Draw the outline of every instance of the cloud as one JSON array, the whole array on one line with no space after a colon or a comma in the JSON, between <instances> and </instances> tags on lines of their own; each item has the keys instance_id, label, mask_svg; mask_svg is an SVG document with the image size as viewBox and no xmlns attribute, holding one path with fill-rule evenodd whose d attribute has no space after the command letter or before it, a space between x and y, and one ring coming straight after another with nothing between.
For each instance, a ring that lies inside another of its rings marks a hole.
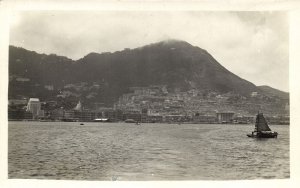
<instances>
[{"instance_id":1,"label":"cloud","mask_svg":"<svg viewBox=\"0 0 300 188\"><path fill-rule=\"evenodd\" d=\"M225 67L237 75L258 85L269 85L276 88L288 91L288 22L286 13L282 12L190 12L171 11L151 12L142 11L138 12L107 11L96 12L68 11L29 11L18 14L18 23L11 25L10 42L13 45L19 46L42 53L53 53L66 56L74 59L78 59L91 52L101 52L121 50L125 48L134 48L166 39L173 38L184 40L194 45L205 49L210 53Z\"/></svg>"}]
</instances>

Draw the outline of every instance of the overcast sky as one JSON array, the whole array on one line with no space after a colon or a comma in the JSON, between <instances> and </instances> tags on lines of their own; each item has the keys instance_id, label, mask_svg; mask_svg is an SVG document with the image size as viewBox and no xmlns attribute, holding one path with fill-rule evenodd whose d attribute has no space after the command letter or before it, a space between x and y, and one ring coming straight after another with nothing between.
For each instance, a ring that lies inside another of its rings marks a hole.
<instances>
[{"instance_id":1,"label":"overcast sky","mask_svg":"<svg viewBox=\"0 0 300 188\"><path fill-rule=\"evenodd\" d=\"M186 41L191 44L207 50L218 62L237 75L257 85L267 85L285 91L289 91L288 78L289 51L288 46L288 15L284 12L179 12L173 11L169 12L165 11L159 12L120 12L104 11L100 12L60 11L32 11L28 12L17 12L13 14L10 32L10 44L43 53L49 54L52 53L65 56L75 60L81 58L91 52L112 52L126 48L134 48L148 44L172 38Z\"/></svg>"}]
</instances>

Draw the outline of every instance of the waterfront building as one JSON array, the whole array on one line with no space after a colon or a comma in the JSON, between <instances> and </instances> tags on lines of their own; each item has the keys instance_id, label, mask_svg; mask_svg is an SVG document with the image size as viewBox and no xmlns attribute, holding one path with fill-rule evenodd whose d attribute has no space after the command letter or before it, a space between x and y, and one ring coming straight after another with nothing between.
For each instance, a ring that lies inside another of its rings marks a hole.
<instances>
[{"instance_id":1,"label":"waterfront building","mask_svg":"<svg viewBox=\"0 0 300 188\"><path fill-rule=\"evenodd\" d=\"M273 124L287 125L290 124L290 117L288 116L266 116L266 119L268 123Z\"/></svg>"},{"instance_id":2,"label":"waterfront building","mask_svg":"<svg viewBox=\"0 0 300 188\"><path fill-rule=\"evenodd\" d=\"M38 117L41 118L45 117L45 110L41 109L39 112L39 113Z\"/></svg>"},{"instance_id":3,"label":"waterfront building","mask_svg":"<svg viewBox=\"0 0 300 188\"><path fill-rule=\"evenodd\" d=\"M112 121L115 121L117 119L116 115L116 111L112 109L107 109L109 110L105 110L103 114L104 114L103 117L107 118Z\"/></svg>"},{"instance_id":4,"label":"waterfront building","mask_svg":"<svg viewBox=\"0 0 300 188\"><path fill-rule=\"evenodd\" d=\"M27 111L31 112L33 116L33 119L36 119L42 115L41 112L41 104L38 98L30 98L27 105Z\"/></svg>"},{"instance_id":5,"label":"waterfront building","mask_svg":"<svg viewBox=\"0 0 300 188\"><path fill-rule=\"evenodd\" d=\"M75 110L67 110L65 111L64 112L64 118L67 119L74 119L75 117Z\"/></svg>"},{"instance_id":6,"label":"waterfront building","mask_svg":"<svg viewBox=\"0 0 300 188\"><path fill-rule=\"evenodd\" d=\"M115 112L115 116L116 120L121 121L123 118L123 111L119 109L116 109Z\"/></svg>"},{"instance_id":7,"label":"waterfront building","mask_svg":"<svg viewBox=\"0 0 300 188\"><path fill-rule=\"evenodd\" d=\"M234 114L233 112L219 112L215 115L217 115L217 119L218 123L227 123L232 122L232 121Z\"/></svg>"},{"instance_id":8,"label":"waterfront building","mask_svg":"<svg viewBox=\"0 0 300 188\"><path fill-rule=\"evenodd\" d=\"M28 120L33 119L33 116L31 112L20 109L9 109L8 112L8 120Z\"/></svg>"},{"instance_id":9,"label":"waterfront building","mask_svg":"<svg viewBox=\"0 0 300 188\"><path fill-rule=\"evenodd\" d=\"M141 115L141 122L147 122L148 113L148 109L147 108L143 108L141 112L142 112Z\"/></svg>"},{"instance_id":10,"label":"waterfront building","mask_svg":"<svg viewBox=\"0 0 300 188\"><path fill-rule=\"evenodd\" d=\"M233 120L234 123L241 124L254 123L255 121L255 116L236 116Z\"/></svg>"},{"instance_id":11,"label":"waterfront building","mask_svg":"<svg viewBox=\"0 0 300 188\"><path fill-rule=\"evenodd\" d=\"M60 109L55 109L51 111L50 112L50 118L53 120L62 120L64 117L64 112L63 108L58 108Z\"/></svg>"},{"instance_id":12,"label":"waterfront building","mask_svg":"<svg viewBox=\"0 0 300 188\"><path fill-rule=\"evenodd\" d=\"M163 122L163 116L159 115L150 115L146 117L146 122L151 123L158 123Z\"/></svg>"},{"instance_id":13,"label":"waterfront building","mask_svg":"<svg viewBox=\"0 0 300 188\"><path fill-rule=\"evenodd\" d=\"M32 113L30 112L24 111L24 114L23 119L28 120L32 119L33 117Z\"/></svg>"},{"instance_id":14,"label":"waterfront building","mask_svg":"<svg viewBox=\"0 0 300 188\"><path fill-rule=\"evenodd\" d=\"M132 119L135 121L136 121L140 122L142 118L141 119L141 115L140 111L136 110L130 110L132 111L127 111L123 113L123 120Z\"/></svg>"},{"instance_id":15,"label":"waterfront building","mask_svg":"<svg viewBox=\"0 0 300 188\"><path fill-rule=\"evenodd\" d=\"M185 116L181 115L166 115L164 119L165 121L170 123L171 122L182 122L183 120L184 118L185 120Z\"/></svg>"},{"instance_id":16,"label":"waterfront building","mask_svg":"<svg viewBox=\"0 0 300 188\"><path fill-rule=\"evenodd\" d=\"M216 123L217 121L216 116L208 115L197 115L193 117L193 122L196 123L211 123L209 124L213 123Z\"/></svg>"},{"instance_id":17,"label":"waterfront building","mask_svg":"<svg viewBox=\"0 0 300 188\"><path fill-rule=\"evenodd\" d=\"M80 111L75 111L75 119L77 119L81 121L85 121L87 122L92 121L97 118L98 118L97 115L97 113L93 111L87 110L84 110Z\"/></svg>"}]
</instances>

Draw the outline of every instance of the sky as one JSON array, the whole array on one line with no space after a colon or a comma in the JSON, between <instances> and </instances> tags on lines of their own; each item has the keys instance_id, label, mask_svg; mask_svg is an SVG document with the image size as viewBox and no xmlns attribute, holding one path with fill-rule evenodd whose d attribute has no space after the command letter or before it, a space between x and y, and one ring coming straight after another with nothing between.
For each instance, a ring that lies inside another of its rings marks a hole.
<instances>
[{"instance_id":1,"label":"sky","mask_svg":"<svg viewBox=\"0 0 300 188\"><path fill-rule=\"evenodd\" d=\"M63 55L75 60L83 57L91 52L112 52L129 48L134 48L169 39L175 39L182 40L206 50L221 64L230 71L242 78L247 80L257 85L267 85L283 91L289 91L289 28L288 13L279 11L255 12L233 12L183 11L91 11L25 11L21 12L15 12L11 15L10 36L10 44L40 53Z\"/></svg>"}]
</instances>

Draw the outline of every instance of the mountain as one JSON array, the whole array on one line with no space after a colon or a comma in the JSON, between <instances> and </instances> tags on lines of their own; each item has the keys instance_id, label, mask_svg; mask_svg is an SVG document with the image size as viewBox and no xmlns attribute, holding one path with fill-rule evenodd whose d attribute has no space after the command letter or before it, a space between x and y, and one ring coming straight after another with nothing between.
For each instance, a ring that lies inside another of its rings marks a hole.
<instances>
[{"instance_id":1,"label":"mountain","mask_svg":"<svg viewBox=\"0 0 300 188\"><path fill-rule=\"evenodd\" d=\"M205 91L213 91L221 93L233 92L244 96L248 96L255 91L263 91L252 83L241 78L229 71L219 63L205 50L183 41L175 40L168 40L133 49L126 49L112 53L91 53L76 61L70 59L62 56L41 54L21 48L10 46L9 53L9 73L10 77L9 90L9 97L12 98L20 96L34 97L38 97L46 100L60 94L67 87L73 89L68 91L72 93L79 98L90 96L91 102L100 102L110 105L118 99L123 93L128 93L130 87L141 87L153 85L166 85L169 91L186 91L192 89L197 89ZM81 92L75 92L80 88ZM82 85L78 83L87 83Z\"/></svg>"},{"instance_id":2,"label":"mountain","mask_svg":"<svg viewBox=\"0 0 300 188\"><path fill-rule=\"evenodd\" d=\"M46 85L52 85L58 88L62 88L65 83L76 82L77 80L71 77L65 75L70 75L73 70L72 65L74 61L68 58L62 56L58 56L53 54L49 55L41 54L18 47L10 46L9 49L9 91L8 89L9 98L32 97L36 97L44 99L52 98L51 97L56 94L43 88Z\"/></svg>"},{"instance_id":3,"label":"mountain","mask_svg":"<svg viewBox=\"0 0 300 188\"><path fill-rule=\"evenodd\" d=\"M188 90L192 88L222 92L222 93L232 91L246 95L253 91L257 90L255 85L247 81L242 79L230 72L221 65L206 51L200 48L195 47L184 41L169 40L130 50L128 49L120 52L101 54L92 53L79 60L79 64L84 64L85 71L90 73L88 79L100 78L109 81L110 85L118 87L129 86L167 85L171 89ZM79 76L84 78L84 75Z\"/></svg>"},{"instance_id":4,"label":"mountain","mask_svg":"<svg viewBox=\"0 0 300 188\"><path fill-rule=\"evenodd\" d=\"M287 92L282 91L277 89L275 89L269 86L264 85L262 86L258 86L258 87L261 91L261 92L267 96L272 97L278 97L282 99L288 100L289 98L289 93Z\"/></svg>"}]
</instances>

